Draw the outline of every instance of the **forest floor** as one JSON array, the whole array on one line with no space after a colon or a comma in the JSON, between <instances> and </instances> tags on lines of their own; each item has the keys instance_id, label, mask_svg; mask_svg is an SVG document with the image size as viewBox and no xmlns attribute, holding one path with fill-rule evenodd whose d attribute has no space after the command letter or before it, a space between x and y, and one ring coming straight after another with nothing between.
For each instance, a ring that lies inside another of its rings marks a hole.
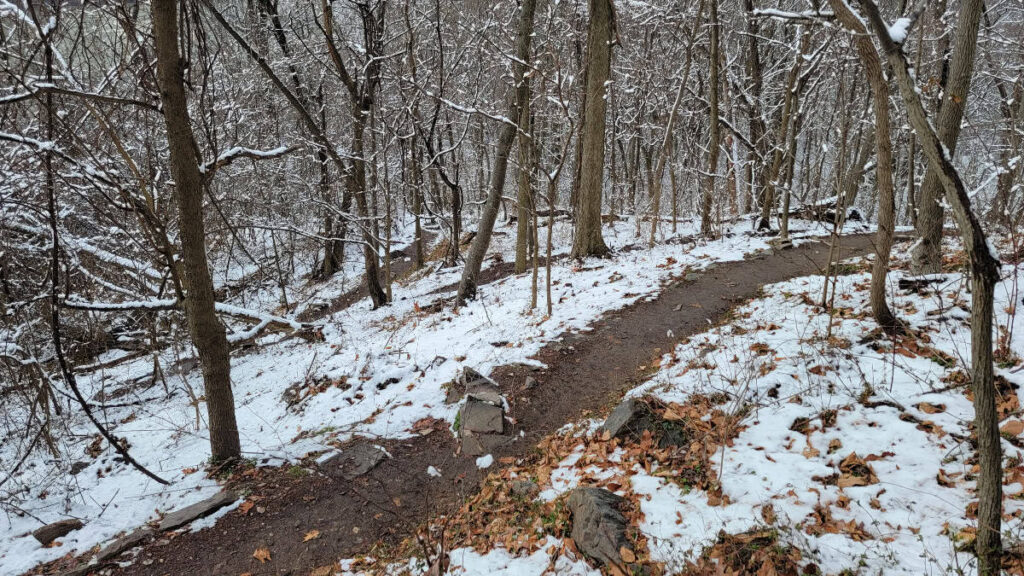
<instances>
[{"instance_id":1,"label":"forest floor","mask_svg":"<svg viewBox=\"0 0 1024 576\"><path fill-rule=\"evenodd\" d=\"M727 224L721 237L710 242L695 236L699 222L666 223L655 247L646 247L634 221L618 220L603 227L614 257L580 262L566 257L572 238L571 222L556 219L551 277L552 314L545 314L544 271L537 306L531 307L531 273L512 274L508 263L514 256L514 226L498 227L485 263L480 297L455 311L452 291L462 269L433 260L420 270L404 270L397 263L392 304L373 310L367 298L357 299L361 256L353 246L343 270L327 281L309 280L314 261L299 262L287 284L229 259L211 267L229 305L291 318L313 315L321 339L305 340L275 333L250 337L252 324L226 316L230 338L245 341L232 352L232 384L247 476L261 477L280 467L293 476L320 475L320 462L354 453L353 440L397 446L428 433L450 436L458 421L459 403L447 401L454 383L469 370L499 376L498 368L522 363L530 373L546 367L551 349L572 350L563 341L590 332L604 315L656 297L684 277L768 251L770 237L751 233L749 221ZM59 454L36 452L21 460L24 441L15 435L0 443L0 462L18 464L0 495L0 573L52 572L87 557L120 536L215 495L223 489L224 476L207 464L209 450L201 376L191 347L171 322L158 349L145 355L115 346L76 369L78 384L108 427L127 440L135 458L172 484L162 487L123 461L80 412L72 410L64 424ZM71 518L85 524L46 547L30 535L38 527ZM796 220L792 226L797 244L829 233L830 226ZM108 321L130 330L138 315L119 314ZM850 223L846 233L865 232L867 228ZM397 236L396 246L409 243L409 234ZM429 251L435 258L442 250L435 244ZM340 483L358 490L359 482ZM243 503L220 511L223 516ZM209 525L211 518L192 525Z\"/></svg>"},{"instance_id":2,"label":"forest floor","mask_svg":"<svg viewBox=\"0 0 1024 576\"><path fill-rule=\"evenodd\" d=\"M238 475L229 483L252 503L224 514L213 525L201 520L203 529L172 533L142 548L130 563L112 574L207 574L212 575L307 574L343 558L398 544L426 519L454 512L480 489L480 482L489 471L478 468L475 458L458 455L458 445L444 424L440 432L399 440L357 440L341 448L358 452L355 442L385 448L389 457L365 474L352 479L340 468L308 462L306 467L259 467ZM758 295L763 285L821 271L829 252L827 244L810 241L788 251L753 255L750 259L719 264L687 280L675 278L656 296L602 316L586 331L571 333L542 347L534 357L542 366L517 364L497 367L490 372L509 401L514 441L493 449L492 456L500 463L521 465L538 454L536 443L571 422L601 412L657 371L660 357L684 339L722 321L736 305ZM871 235L842 237L842 256L864 255L872 250ZM269 560L256 561L255 550L269 550ZM524 387L527 377L535 378L537 386ZM437 470L441 476L427 474L428 469Z\"/></svg>"}]
</instances>

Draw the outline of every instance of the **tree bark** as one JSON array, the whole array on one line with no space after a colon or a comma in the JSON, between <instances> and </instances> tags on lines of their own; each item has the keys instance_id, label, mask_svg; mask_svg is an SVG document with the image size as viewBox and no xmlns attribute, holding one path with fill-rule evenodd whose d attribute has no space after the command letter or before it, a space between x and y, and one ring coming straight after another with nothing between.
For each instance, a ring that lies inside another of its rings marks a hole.
<instances>
[{"instance_id":1,"label":"tree bark","mask_svg":"<svg viewBox=\"0 0 1024 576\"><path fill-rule=\"evenodd\" d=\"M709 111L710 133L708 171L703 188L701 214L701 234L706 237L713 236L711 213L719 157L720 133L718 117L719 113L719 43L718 0L710 0L709 9L710 37L709 64Z\"/></svg>"},{"instance_id":2,"label":"tree bark","mask_svg":"<svg viewBox=\"0 0 1024 576\"><path fill-rule=\"evenodd\" d=\"M953 53L941 105L935 124L937 135L952 157L955 151L972 78L980 19L984 9L984 0L964 0L961 4L954 41ZM943 194L941 178L929 163L920 190L918 221L919 240L912 251L912 270L919 274L941 272L941 247L944 210L940 201Z\"/></svg>"},{"instance_id":3,"label":"tree bark","mask_svg":"<svg viewBox=\"0 0 1024 576\"><path fill-rule=\"evenodd\" d=\"M876 147L876 179L879 207L876 241L876 257L873 263L870 296L870 303L875 320L886 332L893 333L902 330L902 324L891 311L886 299L886 281L894 236L895 218L895 192L893 178L894 167L891 139L889 100L889 88L884 75L880 57L861 19L850 11L848 4L843 0L829 0L839 22L854 34L854 43L869 83L872 94L872 104L875 116L874 139ZM865 159L858 154L860 165L853 168L862 174ZM837 203L837 211L846 209Z\"/></svg>"},{"instance_id":4,"label":"tree bark","mask_svg":"<svg viewBox=\"0 0 1024 576\"><path fill-rule=\"evenodd\" d=\"M526 271L530 244L532 236L531 225L534 208L531 176L533 168L532 153L532 146L530 141L531 127L529 96L529 79L522 79L522 83L526 85L524 92L526 96L522 101L518 102L519 112L518 163L517 208L517 226L516 249L514 268L516 274Z\"/></svg>"},{"instance_id":5,"label":"tree bark","mask_svg":"<svg viewBox=\"0 0 1024 576\"><path fill-rule=\"evenodd\" d=\"M929 167L940 183L958 226L969 259L972 288L971 338L971 375L980 471L977 481L977 493L979 501L976 547L980 576L994 576L999 574L1001 557L1002 451L996 407L992 347L993 301L995 285L999 278L999 262L991 250L979 220L972 210L969 194L949 155L945 153L942 140L930 124L905 56L899 46L893 42L873 0L863 0L870 24L886 53L904 102L909 120L929 161ZM973 47L959 45L959 49L973 51Z\"/></svg>"},{"instance_id":6,"label":"tree bark","mask_svg":"<svg viewBox=\"0 0 1024 576\"><path fill-rule=\"evenodd\" d=\"M579 188L574 240L571 257L600 256L606 255L609 250L603 239L601 215L604 169L606 109L607 105L605 97L610 72L611 52L613 37L613 12L611 0L589 0L590 20L588 33L586 99L581 131L582 158L579 173Z\"/></svg>"},{"instance_id":7,"label":"tree bark","mask_svg":"<svg viewBox=\"0 0 1024 576\"><path fill-rule=\"evenodd\" d=\"M185 305L190 334L197 350L203 375L209 422L212 457L213 461L227 461L240 458L240 445L230 381L230 358L225 329L215 312L213 285L208 266L203 215L203 183L199 167L198 150L191 126L178 48L177 4L175 0L153 0L152 5L153 32L155 41L158 77L166 127L172 174L175 180L186 294Z\"/></svg>"},{"instance_id":8,"label":"tree bark","mask_svg":"<svg viewBox=\"0 0 1024 576\"><path fill-rule=\"evenodd\" d=\"M494 225L500 205L505 182L509 154L518 130L517 124L503 123L501 128L495 153L495 163L491 175L490 188L487 200L481 215L477 231L467 256L456 299L456 305L462 305L466 301L475 298L477 290L477 279L492 236ZM525 76L527 69L525 63L529 60L536 0L524 0L522 3L516 45L516 60L513 64L513 73L516 84L511 100L509 118L519 119L519 112L528 97L528 89Z\"/></svg>"}]
</instances>

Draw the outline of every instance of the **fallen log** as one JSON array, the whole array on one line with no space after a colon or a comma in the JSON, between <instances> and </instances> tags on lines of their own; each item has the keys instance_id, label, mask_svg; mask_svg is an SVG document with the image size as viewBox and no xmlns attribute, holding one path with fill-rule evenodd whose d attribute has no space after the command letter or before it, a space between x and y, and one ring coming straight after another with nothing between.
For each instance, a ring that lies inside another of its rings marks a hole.
<instances>
[{"instance_id":1,"label":"fallen log","mask_svg":"<svg viewBox=\"0 0 1024 576\"><path fill-rule=\"evenodd\" d=\"M290 319L219 302L214 306L218 313L248 321L255 322L255 326L242 332L233 333L228 336L229 342L234 343L254 339L266 331L286 333L305 338L315 338L318 331L317 325L299 322ZM114 302L88 302L76 300L65 300L60 304L68 309L102 312L141 311L184 311L183 301L175 299Z\"/></svg>"}]
</instances>

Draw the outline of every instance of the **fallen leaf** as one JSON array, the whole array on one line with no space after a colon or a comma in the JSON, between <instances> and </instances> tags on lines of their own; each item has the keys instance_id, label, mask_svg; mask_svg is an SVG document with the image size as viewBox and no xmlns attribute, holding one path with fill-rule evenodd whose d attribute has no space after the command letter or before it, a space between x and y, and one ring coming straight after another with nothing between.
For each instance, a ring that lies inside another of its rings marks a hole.
<instances>
[{"instance_id":1,"label":"fallen leaf","mask_svg":"<svg viewBox=\"0 0 1024 576\"><path fill-rule=\"evenodd\" d=\"M252 557L258 560L262 564L270 560L271 560L271 554L268 548L264 547L256 549L252 555Z\"/></svg>"},{"instance_id":2,"label":"fallen leaf","mask_svg":"<svg viewBox=\"0 0 1024 576\"><path fill-rule=\"evenodd\" d=\"M251 509L254 505L254 501L246 500L240 504L238 508L239 512L243 515L247 514Z\"/></svg>"},{"instance_id":3,"label":"fallen leaf","mask_svg":"<svg viewBox=\"0 0 1024 576\"><path fill-rule=\"evenodd\" d=\"M837 482L839 488L843 488L859 486L865 486L877 483L879 481L872 468L853 451L839 464L841 475Z\"/></svg>"},{"instance_id":4,"label":"fallen leaf","mask_svg":"<svg viewBox=\"0 0 1024 576\"><path fill-rule=\"evenodd\" d=\"M926 402L922 402L917 405L917 408L923 412L928 414L932 414L941 413L946 411L946 406L943 404L933 404Z\"/></svg>"},{"instance_id":5,"label":"fallen leaf","mask_svg":"<svg viewBox=\"0 0 1024 576\"><path fill-rule=\"evenodd\" d=\"M1018 436L1024 433L1024 422L1017 420L1009 420L1000 427L1000 433L1013 436Z\"/></svg>"},{"instance_id":6,"label":"fallen leaf","mask_svg":"<svg viewBox=\"0 0 1024 576\"><path fill-rule=\"evenodd\" d=\"M307 542L319 538L320 534L319 530L314 529L306 533L303 538L303 542Z\"/></svg>"},{"instance_id":7,"label":"fallen leaf","mask_svg":"<svg viewBox=\"0 0 1024 576\"><path fill-rule=\"evenodd\" d=\"M636 557L633 551L626 547L622 546L619 551L621 557L624 562L628 563L632 563L636 562Z\"/></svg>"}]
</instances>

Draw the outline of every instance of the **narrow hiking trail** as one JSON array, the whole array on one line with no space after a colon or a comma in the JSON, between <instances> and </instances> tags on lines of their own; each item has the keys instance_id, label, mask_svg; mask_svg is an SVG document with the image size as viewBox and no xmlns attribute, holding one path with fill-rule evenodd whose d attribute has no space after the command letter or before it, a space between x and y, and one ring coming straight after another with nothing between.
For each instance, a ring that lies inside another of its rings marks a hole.
<instances>
[{"instance_id":1,"label":"narrow hiking trail","mask_svg":"<svg viewBox=\"0 0 1024 576\"><path fill-rule=\"evenodd\" d=\"M357 441L348 446L354 455L380 444L389 455L366 470L353 470L352 463L270 469L256 468L238 475L229 485L247 498L246 506L230 510L207 529L166 534L140 549L131 565L112 568L111 575L303 575L344 558L372 552L371 547L396 545L427 519L453 512L493 468L479 470L473 457L459 455L457 442L447 430L447 423L440 423L436 431L417 438L394 441ZM719 322L732 307L755 296L763 285L821 272L829 255L828 243L813 240L783 252L755 254L743 261L720 264L690 280L678 279L666 285L656 298L639 302L599 319L588 331L570 334L543 348L536 358L547 366L543 369L519 365L499 367L489 375L501 385L513 423L509 441L491 451L497 463L529 457L538 441L564 425L612 406L624 391L644 381L656 368L655 361L681 340ZM842 259L873 252L873 235L844 236L840 242ZM252 556L257 549L267 549L271 558L260 561ZM527 376L535 380L537 385L526 387ZM441 476L427 473L432 466Z\"/></svg>"}]
</instances>

